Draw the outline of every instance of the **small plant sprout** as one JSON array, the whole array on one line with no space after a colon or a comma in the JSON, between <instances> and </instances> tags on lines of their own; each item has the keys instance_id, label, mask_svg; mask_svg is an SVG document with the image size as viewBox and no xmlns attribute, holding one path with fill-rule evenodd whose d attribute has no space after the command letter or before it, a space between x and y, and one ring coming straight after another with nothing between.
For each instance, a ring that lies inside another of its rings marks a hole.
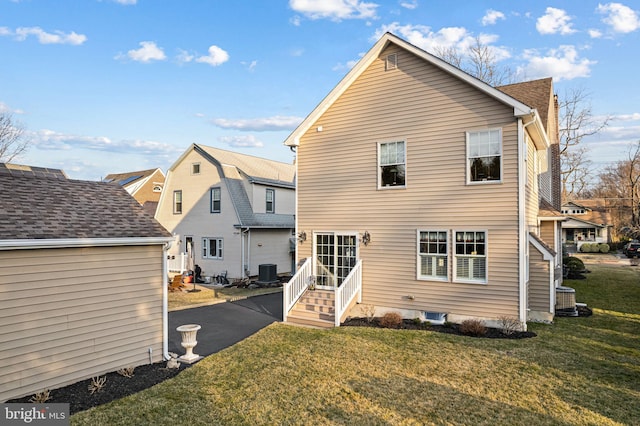
<instances>
[{"instance_id":1,"label":"small plant sprout","mask_svg":"<svg viewBox=\"0 0 640 426\"><path fill-rule=\"evenodd\" d=\"M370 304L362 304L364 305L360 305L360 310L361 314L365 317L368 323L372 323L374 316L375 318L375 306Z\"/></svg>"},{"instance_id":2,"label":"small plant sprout","mask_svg":"<svg viewBox=\"0 0 640 426\"><path fill-rule=\"evenodd\" d=\"M522 328L522 323L519 319L512 317L506 316L502 316L498 318L498 322L501 330L504 335L510 336L519 331L522 331L523 327Z\"/></svg>"},{"instance_id":3,"label":"small plant sprout","mask_svg":"<svg viewBox=\"0 0 640 426\"><path fill-rule=\"evenodd\" d=\"M135 367L127 367L117 371L118 374L124 377L131 378L135 375L134 374Z\"/></svg>"},{"instance_id":4,"label":"small plant sprout","mask_svg":"<svg viewBox=\"0 0 640 426\"><path fill-rule=\"evenodd\" d=\"M88 386L88 390L89 390L91 394L93 394L100 391L104 388L105 385L107 380L106 376L102 377L100 377L96 376L91 379L91 383Z\"/></svg>"},{"instance_id":5,"label":"small plant sprout","mask_svg":"<svg viewBox=\"0 0 640 426\"><path fill-rule=\"evenodd\" d=\"M50 399L50 391L47 389L43 390L43 391L35 393L29 400L29 402L37 404L41 404L44 403Z\"/></svg>"}]
</instances>

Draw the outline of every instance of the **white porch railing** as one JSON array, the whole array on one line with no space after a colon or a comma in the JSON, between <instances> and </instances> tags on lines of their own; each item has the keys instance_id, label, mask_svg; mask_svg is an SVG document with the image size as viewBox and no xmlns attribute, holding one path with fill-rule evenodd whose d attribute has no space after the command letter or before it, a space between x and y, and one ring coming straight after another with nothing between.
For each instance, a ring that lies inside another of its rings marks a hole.
<instances>
[{"instance_id":1,"label":"white porch railing","mask_svg":"<svg viewBox=\"0 0 640 426\"><path fill-rule=\"evenodd\" d=\"M355 297L358 297L358 303L360 303L362 299L362 260L358 260L354 267L339 287L335 289L335 326L339 328L341 318Z\"/></svg>"},{"instance_id":2,"label":"white porch railing","mask_svg":"<svg viewBox=\"0 0 640 426\"><path fill-rule=\"evenodd\" d=\"M289 281L283 286L283 322L286 322L288 313L292 308L308 287L309 282L309 278L312 274L312 263L311 258L307 258L303 264Z\"/></svg>"},{"instance_id":3,"label":"white porch railing","mask_svg":"<svg viewBox=\"0 0 640 426\"><path fill-rule=\"evenodd\" d=\"M168 272L177 272L181 274L187 270L187 253L180 253L177 255L169 255L167 260Z\"/></svg>"}]
</instances>

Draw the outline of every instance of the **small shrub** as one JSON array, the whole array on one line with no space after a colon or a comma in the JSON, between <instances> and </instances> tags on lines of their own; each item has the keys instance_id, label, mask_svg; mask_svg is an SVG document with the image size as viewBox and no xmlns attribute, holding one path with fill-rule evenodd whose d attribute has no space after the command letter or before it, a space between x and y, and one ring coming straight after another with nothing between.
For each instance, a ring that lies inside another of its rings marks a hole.
<instances>
[{"instance_id":1,"label":"small shrub","mask_svg":"<svg viewBox=\"0 0 640 426\"><path fill-rule=\"evenodd\" d=\"M571 256L572 257L567 257L563 258L563 264L567 266L571 272L580 272L585 270L585 267L583 261L577 257Z\"/></svg>"},{"instance_id":2,"label":"small shrub","mask_svg":"<svg viewBox=\"0 0 640 426\"><path fill-rule=\"evenodd\" d=\"M362 315L366 318L368 323L372 323L374 316L375 318L375 306L370 304L364 304L360 306L360 311Z\"/></svg>"},{"instance_id":3,"label":"small shrub","mask_svg":"<svg viewBox=\"0 0 640 426\"><path fill-rule=\"evenodd\" d=\"M413 323L416 325L418 325L422 324L422 320L418 317L417 317L413 319Z\"/></svg>"},{"instance_id":4,"label":"small shrub","mask_svg":"<svg viewBox=\"0 0 640 426\"><path fill-rule=\"evenodd\" d=\"M88 390L89 390L91 394L93 394L100 391L104 388L105 385L107 380L106 376L102 377L93 377L90 384L88 386Z\"/></svg>"},{"instance_id":5,"label":"small shrub","mask_svg":"<svg viewBox=\"0 0 640 426\"><path fill-rule=\"evenodd\" d=\"M43 390L43 391L35 393L29 400L29 402L36 404L42 404L49 400L50 400L50 391L47 389Z\"/></svg>"},{"instance_id":6,"label":"small shrub","mask_svg":"<svg viewBox=\"0 0 640 426\"><path fill-rule=\"evenodd\" d=\"M520 320L516 318L507 316L502 316L498 318L499 326L503 334L509 336L513 334L522 330L522 324Z\"/></svg>"},{"instance_id":7,"label":"small shrub","mask_svg":"<svg viewBox=\"0 0 640 426\"><path fill-rule=\"evenodd\" d=\"M403 321L402 316L397 312L386 312L380 319L380 326L387 328L399 328Z\"/></svg>"},{"instance_id":8,"label":"small shrub","mask_svg":"<svg viewBox=\"0 0 640 426\"><path fill-rule=\"evenodd\" d=\"M117 371L118 374L125 377L130 378L132 378L134 375L134 367L127 367Z\"/></svg>"},{"instance_id":9,"label":"small shrub","mask_svg":"<svg viewBox=\"0 0 640 426\"><path fill-rule=\"evenodd\" d=\"M605 253L605 254L609 252L610 251L610 247L608 244L604 243L600 243L598 246L599 248L599 252L601 253Z\"/></svg>"},{"instance_id":10,"label":"small shrub","mask_svg":"<svg viewBox=\"0 0 640 426\"><path fill-rule=\"evenodd\" d=\"M460 325L460 331L464 334L472 336L482 336L486 334L487 330L485 325L483 321L475 319L468 319L463 321Z\"/></svg>"}]
</instances>

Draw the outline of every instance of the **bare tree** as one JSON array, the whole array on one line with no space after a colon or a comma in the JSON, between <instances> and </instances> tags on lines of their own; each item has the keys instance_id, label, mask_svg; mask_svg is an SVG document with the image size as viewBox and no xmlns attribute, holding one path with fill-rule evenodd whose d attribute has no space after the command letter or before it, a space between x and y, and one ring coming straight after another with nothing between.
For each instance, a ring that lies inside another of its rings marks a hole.
<instances>
[{"instance_id":1,"label":"bare tree","mask_svg":"<svg viewBox=\"0 0 640 426\"><path fill-rule=\"evenodd\" d=\"M24 129L20 123L16 122L11 114L4 113L0 113L0 162L10 162L15 158L24 153L27 149L29 145L29 141L24 136Z\"/></svg>"},{"instance_id":2,"label":"bare tree","mask_svg":"<svg viewBox=\"0 0 640 426\"><path fill-rule=\"evenodd\" d=\"M588 153L588 149L583 146L576 146L571 150L567 150L560 156L561 170L561 176L562 196L563 200L569 200L583 198L586 196L591 183L591 171L590 167L592 163L587 157Z\"/></svg>"}]
</instances>

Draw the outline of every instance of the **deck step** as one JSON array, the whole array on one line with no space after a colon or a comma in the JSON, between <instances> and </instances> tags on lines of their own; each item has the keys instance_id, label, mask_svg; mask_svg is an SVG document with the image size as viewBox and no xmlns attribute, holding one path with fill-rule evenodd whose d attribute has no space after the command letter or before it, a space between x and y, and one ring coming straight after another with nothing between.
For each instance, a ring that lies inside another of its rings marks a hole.
<instances>
[{"instance_id":1,"label":"deck step","mask_svg":"<svg viewBox=\"0 0 640 426\"><path fill-rule=\"evenodd\" d=\"M331 328L335 326L335 311L334 294L332 291L314 290L307 290L299 300L287 316L287 322L299 325L322 328Z\"/></svg>"}]
</instances>

